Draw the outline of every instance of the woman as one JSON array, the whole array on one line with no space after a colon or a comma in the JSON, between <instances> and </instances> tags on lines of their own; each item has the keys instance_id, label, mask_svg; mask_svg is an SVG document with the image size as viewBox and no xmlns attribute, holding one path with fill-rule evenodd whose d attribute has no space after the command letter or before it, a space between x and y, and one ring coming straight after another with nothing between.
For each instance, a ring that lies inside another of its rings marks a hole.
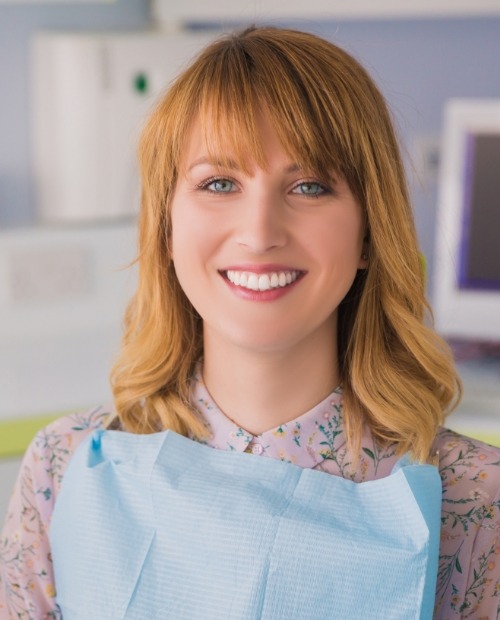
<instances>
[{"instance_id":1,"label":"woman","mask_svg":"<svg viewBox=\"0 0 500 620\"><path fill-rule=\"evenodd\" d=\"M112 372L115 406L63 418L39 433L28 450L12 500L1 543L4 617L17 618L274 618L497 618L500 607L500 451L442 428L443 420L459 398L459 382L447 347L427 324L423 277L402 163L386 104L364 69L341 49L313 35L282 29L253 27L213 43L178 77L151 117L141 138L140 159L143 188L140 222L138 290L127 311L122 353Z\"/></svg>"}]
</instances>

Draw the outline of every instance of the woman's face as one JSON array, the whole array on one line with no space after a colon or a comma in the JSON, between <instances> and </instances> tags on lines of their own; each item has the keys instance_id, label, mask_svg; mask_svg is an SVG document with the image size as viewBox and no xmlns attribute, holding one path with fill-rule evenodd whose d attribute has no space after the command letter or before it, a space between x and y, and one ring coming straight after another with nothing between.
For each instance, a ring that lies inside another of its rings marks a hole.
<instances>
[{"instance_id":1,"label":"woman's face","mask_svg":"<svg viewBox=\"0 0 500 620\"><path fill-rule=\"evenodd\" d=\"M336 347L337 308L352 284L357 270L366 266L363 260L364 221L361 208L345 181L337 177L325 179L300 169L284 151L268 119L263 116L259 128L268 165L266 170L250 164L250 174L246 174L235 165L224 169L209 157L199 122L195 123L185 147L181 170L172 204L172 254L177 276L185 293L203 320L205 341L254 351L290 353L314 342L330 342Z\"/></svg>"}]
</instances>

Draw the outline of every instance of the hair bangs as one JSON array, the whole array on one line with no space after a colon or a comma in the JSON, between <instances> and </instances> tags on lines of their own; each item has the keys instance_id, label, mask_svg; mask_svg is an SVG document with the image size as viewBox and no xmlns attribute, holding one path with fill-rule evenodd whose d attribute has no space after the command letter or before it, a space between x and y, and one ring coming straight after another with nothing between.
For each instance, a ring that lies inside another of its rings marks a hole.
<instances>
[{"instance_id":1,"label":"hair bangs","mask_svg":"<svg viewBox=\"0 0 500 620\"><path fill-rule=\"evenodd\" d=\"M236 166L249 174L253 161L263 168L267 164L257 127L259 103L256 98L252 82L251 68L242 49L225 41L220 41L213 44L212 49L201 55L198 61L197 81L199 88L197 96L198 106L197 110L208 156L223 167Z\"/></svg>"},{"instance_id":2,"label":"hair bangs","mask_svg":"<svg viewBox=\"0 0 500 620\"><path fill-rule=\"evenodd\" d=\"M281 143L289 155L301 168L317 173L326 178L335 173L347 178L350 167L349 162L350 158L343 145L338 121L332 114L331 106L321 94L321 84L312 79L299 67L292 64L287 57L267 57L267 67L264 60L257 59L259 77L256 81L259 96L270 117Z\"/></svg>"}]
</instances>

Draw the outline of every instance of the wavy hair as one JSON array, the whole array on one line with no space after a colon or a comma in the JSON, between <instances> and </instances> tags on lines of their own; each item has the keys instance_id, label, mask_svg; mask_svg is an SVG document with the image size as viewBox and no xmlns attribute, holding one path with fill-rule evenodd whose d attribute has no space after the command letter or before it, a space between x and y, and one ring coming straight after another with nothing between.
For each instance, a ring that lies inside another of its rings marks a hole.
<instances>
[{"instance_id":1,"label":"wavy hair","mask_svg":"<svg viewBox=\"0 0 500 620\"><path fill-rule=\"evenodd\" d=\"M347 437L354 454L359 450L363 424L368 424L379 443L395 442L399 453L410 451L416 460L426 461L439 425L459 399L461 387L448 347L431 327L431 314L425 296L424 279L403 165L393 125L384 99L365 69L341 48L313 34L271 27L252 27L212 42L177 78L156 107L143 130L139 151L142 193L139 227L139 286L126 312L122 351L110 375L117 413L123 429L140 434L165 429L200 438L207 433L202 420L190 403L190 381L203 348L201 319L178 284L169 250L171 232L170 207L186 139L195 118L201 118L202 127L214 129L206 138L212 152L224 165L230 155L244 170L250 156L260 165L266 160L256 129L259 113L265 108L287 154L303 168L326 176L335 171L343 176L362 207L367 225L368 269L360 271L339 309L338 350Z\"/></svg>"}]
</instances>

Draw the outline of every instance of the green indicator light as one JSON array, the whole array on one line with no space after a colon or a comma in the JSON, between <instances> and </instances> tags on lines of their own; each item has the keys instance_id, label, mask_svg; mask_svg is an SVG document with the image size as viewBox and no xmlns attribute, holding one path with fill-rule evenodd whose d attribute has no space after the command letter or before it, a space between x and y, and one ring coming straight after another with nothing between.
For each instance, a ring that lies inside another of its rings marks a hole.
<instances>
[{"instance_id":1,"label":"green indicator light","mask_svg":"<svg viewBox=\"0 0 500 620\"><path fill-rule=\"evenodd\" d=\"M144 73L140 73L135 76L134 81L134 88L138 93L145 94L149 89L149 84L147 75Z\"/></svg>"}]
</instances>

